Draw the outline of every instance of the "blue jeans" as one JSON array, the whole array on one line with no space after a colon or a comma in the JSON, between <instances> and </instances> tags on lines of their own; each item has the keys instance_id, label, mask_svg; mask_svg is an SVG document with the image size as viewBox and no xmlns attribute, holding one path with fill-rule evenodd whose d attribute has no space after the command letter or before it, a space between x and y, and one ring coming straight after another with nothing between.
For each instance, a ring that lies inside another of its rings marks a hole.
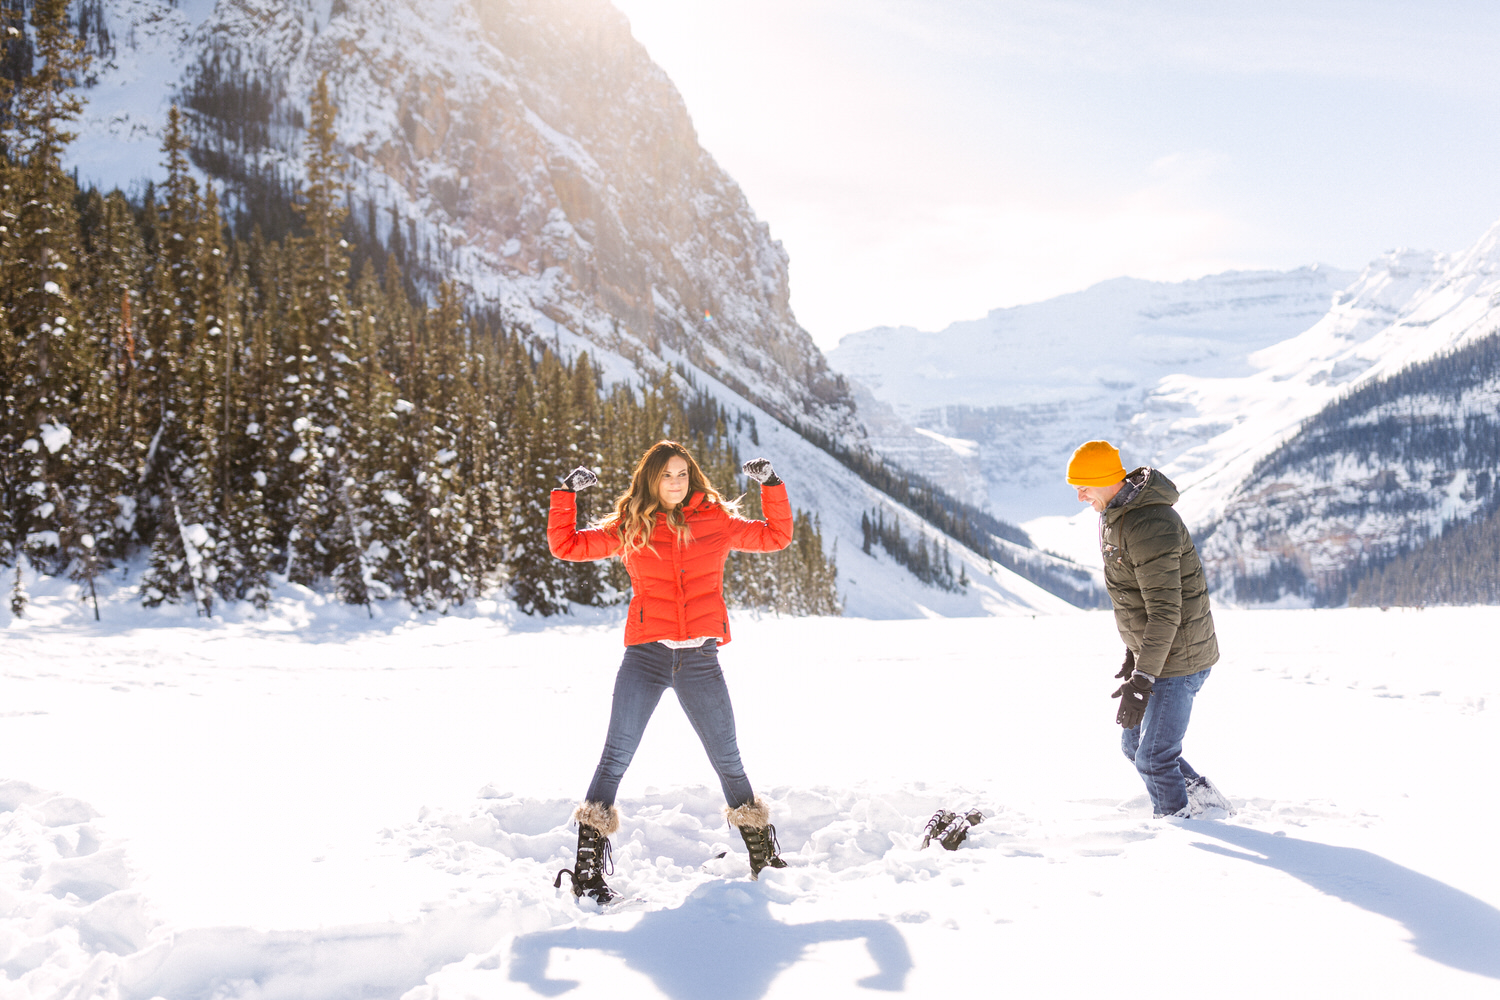
<instances>
[{"instance_id":1,"label":"blue jeans","mask_svg":"<svg viewBox=\"0 0 1500 1000\"><path fill-rule=\"evenodd\" d=\"M1174 814L1188 804L1186 784L1200 776L1181 755L1182 743L1189 720L1194 699L1211 671L1206 669L1190 675L1156 679L1141 724L1136 728L1123 731L1122 751L1135 765L1146 785L1156 817Z\"/></svg>"},{"instance_id":2,"label":"blue jeans","mask_svg":"<svg viewBox=\"0 0 1500 1000\"><path fill-rule=\"evenodd\" d=\"M718 661L717 640L710 639L698 648L673 649L654 642L627 646L616 678L609 727L601 758L586 796L587 800L613 806L620 782L637 749L646 726L666 688L673 688L687 717L699 737L718 776L729 807L737 807L753 801L754 795L740 759L732 706Z\"/></svg>"}]
</instances>

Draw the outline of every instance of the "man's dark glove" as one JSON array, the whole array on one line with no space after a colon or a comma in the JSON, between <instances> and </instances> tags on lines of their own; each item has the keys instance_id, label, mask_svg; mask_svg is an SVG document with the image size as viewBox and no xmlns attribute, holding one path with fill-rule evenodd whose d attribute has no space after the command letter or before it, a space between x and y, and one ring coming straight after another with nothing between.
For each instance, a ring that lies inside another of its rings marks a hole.
<instances>
[{"instance_id":1,"label":"man's dark glove","mask_svg":"<svg viewBox=\"0 0 1500 1000\"><path fill-rule=\"evenodd\" d=\"M1135 657L1132 649L1127 647L1123 665L1115 675L1117 679L1128 680L1135 670Z\"/></svg>"},{"instance_id":2,"label":"man's dark glove","mask_svg":"<svg viewBox=\"0 0 1500 1000\"><path fill-rule=\"evenodd\" d=\"M1113 693L1112 697L1121 699L1116 718L1117 723L1126 729L1134 729L1141 724L1152 690L1153 680L1150 675L1137 671Z\"/></svg>"},{"instance_id":3,"label":"man's dark glove","mask_svg":"<svg viewBox=\"0 0 1500 1000\"><path fill-rule=\"evenodd\" d=\"M763 485L779 485L782 481L776 476L768 459L762 458L756 458L743 463L742 470L745 475Z\"/></svg>"},{"instance_id":4,"label":"man's dark glove","mask_svg":"<svg viewBox=\"0 0 1500 1000\"><path fill-rule=\"evenodd\" d=\"M580 466L569 473L563 480L563 488L573 492L577 492L594 485L599 481L597 477L590 469Z\"/></svg>"}]
</instances>

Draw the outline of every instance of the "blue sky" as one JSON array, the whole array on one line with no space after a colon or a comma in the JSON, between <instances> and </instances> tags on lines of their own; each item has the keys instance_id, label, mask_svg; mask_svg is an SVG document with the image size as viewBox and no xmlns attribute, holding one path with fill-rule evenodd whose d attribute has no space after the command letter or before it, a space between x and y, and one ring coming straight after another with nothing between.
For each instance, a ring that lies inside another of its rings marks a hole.
<instances>
[{"instance_id":1,"label":"blue sky","mask_svg":"<svg viewBox=\"0 0 1500 1000\"><path fill-rule=\"evenodd\" d=\"M1236 268L1290 268L1320 262L1355 270L1384 250L1404 246L1453 251L1467 247L1500 215L1500 4L1480 2L1091 2L1058 0L615 0L640 40L682 91L703 144L735 178L791 255L793 307L821 346L869 326L909 324L930 330L1001 307L1042 299L1120 275L1175 281Z\"/></svg>"}]
</instances>

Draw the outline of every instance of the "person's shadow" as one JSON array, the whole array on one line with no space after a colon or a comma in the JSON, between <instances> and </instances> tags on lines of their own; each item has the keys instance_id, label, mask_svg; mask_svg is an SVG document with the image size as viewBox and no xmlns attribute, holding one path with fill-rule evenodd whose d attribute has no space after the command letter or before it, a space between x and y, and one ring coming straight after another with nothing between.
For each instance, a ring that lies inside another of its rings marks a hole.
<instances>
[{"instance_id":1,"label":"person's shadow","mask_svg":"<svg viewBox=\"0 0 1500 1000\"><path fill-rule=\"evenodd\" d=\"M821 942L863 939L879 971L857 982L862 988L901 992L913 963L904 939L894 927L880 920L835 920L789 925L772 918L765 896L754 888L718 881L697 888L678 908L649 912L629 930L615 931L569 928L519 936L512 944L510 978L546 996L556 996L580 985L577 981L547 978L547 965L552 949L593 949L623 958L628 966L651 977L659 989L669 997L691 1000L712 996L724 1000L755 1000L765 994L778 974L797 963L810 946Z\"/></svg>"},{"instance_id":2,"label":"person's shadow","mask_svg":"<svg viewBox=\"0 0 1500 1000\"><path fill-rule=\"evenodd\" d=\"M1216 844L1194 843L1199 849L1283 871L1318 890L1404 924L1418 952L1425 957L1463 971L1500 979L1500 910L1449 885L1364 850L1334 846L1217 823L1192 823L1191 830L1226 842L1241 850L1234 850Z\"/></svg>"}]
</instances>

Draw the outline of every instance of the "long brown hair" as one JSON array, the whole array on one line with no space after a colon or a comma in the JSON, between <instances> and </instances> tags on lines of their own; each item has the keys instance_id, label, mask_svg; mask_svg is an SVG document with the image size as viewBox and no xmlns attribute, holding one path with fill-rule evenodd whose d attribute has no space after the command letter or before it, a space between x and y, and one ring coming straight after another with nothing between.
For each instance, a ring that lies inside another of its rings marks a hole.
<instances>
[{"instance_id":1,"label":"long brown hair","mask_svg":"<svg viewBox=\"0 0 1500 1000\"><path fill-rule=\"evenodd\" d=\"M690 536L682 509L695 493L703 493L707 502L724 508L731 513L737 513L737 501L726 501L709 480L687 448L675 441L661 440L646 451L634 467L629 487L615 498L613 510L599 520L597 527L616 530L622 543L622 556L631 555L649 546L657 514L666 511L668 524L676 531L681 544L686 544ZM658 484L667 464L674 456L684 459L688 467L689 487L685 502L667 510L657 495Z\"/></svg>"}]
</instances>

